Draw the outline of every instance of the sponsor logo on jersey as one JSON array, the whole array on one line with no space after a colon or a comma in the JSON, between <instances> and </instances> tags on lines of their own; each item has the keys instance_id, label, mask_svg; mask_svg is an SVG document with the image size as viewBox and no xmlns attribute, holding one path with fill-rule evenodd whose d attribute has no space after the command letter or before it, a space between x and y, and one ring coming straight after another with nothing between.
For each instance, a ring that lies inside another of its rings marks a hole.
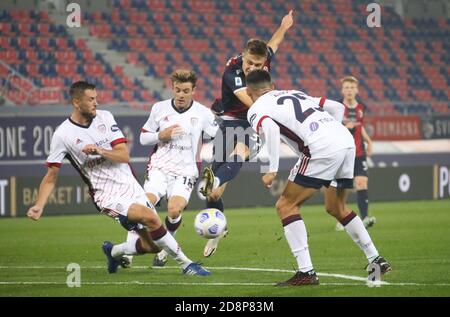
<instances>
[{"instance_id":1,"label":"sponsor logo on jersey","mask_svg":"<svg viewBox=\"0 0 450 317\"><path fill-rule=\"evenodd\" d=\"M235 85L238 86L242 86L242 81L241 77L235 77Z\"/></svg>"},{"instance_id":2,"label":"sponsor logo on jersey","mask_svg":"<svg viewBox=\"0 0 450 317\"><path fill-rule=\"evenodd\" d=\"M111 130L112 132L116 132L119 131L119 128L117 124L115 124L111 126Z\"/></svg>"},{"instance_id":3,"label":"sponsor logo on jersey","mask_svg":"<svg viewBox=\"0 0 450 317\"><path fill-rule=\"evenodd\" d=\"M106 133L106 125L104 124L100 124L102 125L97 126L97 130L101 133Z\"/></svg>"},{"instance_id":4,"label":"sponsor logo on jersey","mask_svg":"<svg viewBox=\"0 0 450 317\"><path fill-rule=\"evenodd\" d=\"M77 138L76 143L75 141L76 145L77 145L83 142L81 139Z\"/></svg>"}]
</instances>

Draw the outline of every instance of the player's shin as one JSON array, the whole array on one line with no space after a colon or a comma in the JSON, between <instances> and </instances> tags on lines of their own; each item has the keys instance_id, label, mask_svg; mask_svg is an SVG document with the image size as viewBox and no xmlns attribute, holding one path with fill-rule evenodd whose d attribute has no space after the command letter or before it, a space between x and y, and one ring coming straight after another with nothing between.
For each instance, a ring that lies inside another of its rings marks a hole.
<instances>
[{"instance_id":1,"label":"player's shin","mask_svg":"<svg viewBox=\"0 0 450 317\"><path fill-rule=\"evenodd\" d=\"M181 224L182 220L182 216L181 213L178 217L174 218L173 218L166 216L165 220L165 224L168 231L174 238L177 230Z\"/></svg>"},{"instance_id":2,"label":"player's shin","mask_svg":"<svg viewBox=\"0 0 450 317\"><path fill-rule=\"evenodd\" d=\"M152 239L156 245L160 248L164 250L176 261L184 268L188 266L192 261L188 258L186 256L183 252L175 239L172 235L168 234L167 230L161 225L159 228L150 232Z\"/></svg>"},{"instance_id":3,"label":"player's shin","mask_svg":"<svg viewBox=\"0 0 450 317\"><path fill-rule=\"evenodd\" d=\"M340 221L344 227L346 231L352 239L361 249L364 253L370 264L379 254L371 238L360 217L356 213L352 211L347 217Z\"/></svg>"},{"instance_id":4,"label":"player's shin","mask_svg":"<svg viewBox=\"0 0 450 317\"><path fill-rule=\"evenodd\" d=\"M305 225L300 215L296 214L282 219L282 223L284 228L284 233L287 241L293 254L297 261L300 272L307 272L313 270L313 266L311 260L307 240L307 234Z\"/></svg>"}]
</instances>

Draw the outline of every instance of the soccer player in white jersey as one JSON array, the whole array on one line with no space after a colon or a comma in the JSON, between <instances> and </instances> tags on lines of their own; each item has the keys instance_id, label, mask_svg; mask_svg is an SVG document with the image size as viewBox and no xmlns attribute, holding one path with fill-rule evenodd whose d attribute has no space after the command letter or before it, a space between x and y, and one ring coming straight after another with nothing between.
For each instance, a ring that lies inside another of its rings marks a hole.
<instances>
[{"instance_id":1,"label":"soccer player in white jersey","mask_svg":"<svg viewBox=\"0 0 450 317\"><path fill-rule=\"evenodd\" d=\"M336 187L330 187L326 195L327 211L339 221L340 221L349 235L365 254L369 262L378 265L382 274L391 270L390 264L380 256L360 218L346 207L347 189L352 187L355 150L354 140L348 130L326 111L343 113L344 109L342 104L323 98L313 98L300 91L293 90L285 91L274 90L269 73L263 70L255 70L247 75L247 90L254 103L248 112L248 120L254 129L263 136L269 153L269 168L261 180L269 189L277 174L279 162L279 143L281 134L296 143L297 151L300 155L298 162L292 170L286 187L275 205L283 225L285 236L298 264L299 269L293 277L286 281L278 284L279 286L320 284L313 267L308 248L306 227L299 213L300 206L323 186L328 187L334 179Z\"/></svg>"},{"instance_id":2,"label":"soccer player in white jersey","mask_svg":"<svg viewBox=\"0 0 450 317\"><path fill-rule=\"evenodd\" d=\"M162 197L167 196L168 202L168 213L165 219L165 225L170 234L174 236L182 221L181 213L187 205L192 191L199 175L200 151L204 132L211 138L215 137L218 127L213 113L209 108L193 100L197 79L195 72L187 70L177 70L171 74L173 98L158 102L153 105L148 119L141 130L140 141L142 145L156 146L149 160L144 188L150 202L156 205ZM153 266L164 266L167 260L167 252L163 250L154 257ZM138 238L130 231L126 241L131 241Z\"/></svg>"},{"instance_id":3,"label":"soccer player in white jersey","mask_svg":"<svg viewBox=\"0 0 450 317\"><path fill-rule=\"evenodd\" d=\"M192 275L209 275L210 273L198 264L193 262L185 255L172 235L168 234L161 222L153 206L148 200L143 189L134 177L129 162L129 154L126 145L126 139L117 125L113 116L109 111L97 110L97 94L94 85L79 80L70 87L70 93L73 110L69 118L62 123L56 130L52 138L50 154L47 159L48 170L40 185L36 203L27 211L27 216L34 220L38 220L42 214L45 205L57 181L58 172L64 158L68 159L88 186L96 208L101 212L117 220L128 230L134 230L140 235L135 244L118 247L106 240L102 248L108 260L108 273L116 273L119 263L119 258L126 253L155 253L164 250L182 266L182 273Z\"/></svg>"}]
</instances>

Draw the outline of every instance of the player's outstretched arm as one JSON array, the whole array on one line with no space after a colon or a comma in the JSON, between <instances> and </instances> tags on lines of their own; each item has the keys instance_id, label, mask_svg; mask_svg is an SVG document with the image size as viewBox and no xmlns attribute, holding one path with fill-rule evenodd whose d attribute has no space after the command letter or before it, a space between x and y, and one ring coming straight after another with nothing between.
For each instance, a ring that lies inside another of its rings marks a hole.
<instances>
[{"instance_id":1,"label":"player's outstretched arm","mask_svg":"<svg viewBox=\"0 0 450 317\"><path fill-rule=\"evenodd\" d=\"M249 108L252 106L253 102L251 98L248 94L246 89L243 89L236 92L235 93L236 97L238 97L238 98L245 106Z\"/></svg>"},{"instance_id":2,"label":"player's outstretched arm","mask_svg":"<svg viewBox=\"0 0 450 317\"><path fill-rule=\"evenodd\" d=\"M48 198L52 192L56 184L59 171L58 167L52 166L54 167L49 167L46 174L42 180L39 188L37 200L35 204L28 209L27 215L30 219L34 220L38 220L41 216L43 212L44 207L47 202Z\"/></svg>"},{"instance_id":3,"label":"player's outstretched arm","mask_svg":"<svg viewBox=\"0 0 450 317\"><path fill-rule=\"evenodd\" d=\"M262 181L264 185L268 188L272 187L272 183L276 176L279 167L280 145L280 130L277 124L270 118L266 118L261 122L261 127L264 132L264 138L267 145L267 149L269 156L269 169L267 173L262 177Z\"/></svg>"},{"instance_id":4,"label":"player's outstretched arm","mask_svg":"<svg viewBox=\"0 0 450 317\"><path fill-rule=\"evenodd\" d=\"M129 163L130 159L128 149L125 143L120 143L113 146L111 150L107 150L99 147L94 144L89 144L84 147L82 151L87 155L99 155L108 160L118 163Z\"/></svg>"},{"instance_id":5,"label":"player's outstretched arm","mask_svg":"<svg viewBox=\"0 0 450 317\"><path fill-rule=\"evenodd\" d=\"M278 49L279 46L283 40L286 32L293 24L293 10L290 10L288 14L283 17L280 27L276 30L272 37L267 44L273 51L275 53Z\"/></svg>"}]
</instances>

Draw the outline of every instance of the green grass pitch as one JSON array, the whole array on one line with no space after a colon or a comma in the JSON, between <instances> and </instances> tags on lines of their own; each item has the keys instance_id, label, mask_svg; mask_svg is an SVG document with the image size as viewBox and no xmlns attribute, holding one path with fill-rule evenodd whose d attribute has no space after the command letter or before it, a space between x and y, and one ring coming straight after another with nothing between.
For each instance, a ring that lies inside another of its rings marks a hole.
<instances>
[{"instance_id":1,"label":"green grass pitch","mask_svg":"<svg viewBox=\"0 0 450 317\"><path fill-rule=\"evenodd\" d=\"M383 279L387 284L374 288L368 288L364 280L366 259L345 232L335 232L333 218L327 215L321 205L303 207L302 212L308 231L311 256L321 282L320 286L278 288L272 284L290 278L296 265L283 234L282 226L273 208L230 209L226 211L230 233L219 245L218 251L210 258L203 258L202 253L206 240L196 235L193 228L194 212L185 212L182 226L176 236L186 254L194 260L200 260L213 274L209 277L184 276L174 261L169 259L168 268L150 268L154 255L135 257L132 269L121 269L115 274L107 274L106 261L101 249L102 241L108 240L118 243L125 239L126 233L117 223L103 215L44 217L36 223L24 218L0 220L0 296L166 296L170 297L195 296L233 297L242 296L450 296L450 204L448 200L370 204L372 213L377 219L377 224L369 231L380 253L392 263L393 270ZM81 287L69 288L66 284L68 273L65 269L69 263L78 263L81 267ZM160 216L165 216L165 211L159 210Z\"/></svg>"}]
</instances>

